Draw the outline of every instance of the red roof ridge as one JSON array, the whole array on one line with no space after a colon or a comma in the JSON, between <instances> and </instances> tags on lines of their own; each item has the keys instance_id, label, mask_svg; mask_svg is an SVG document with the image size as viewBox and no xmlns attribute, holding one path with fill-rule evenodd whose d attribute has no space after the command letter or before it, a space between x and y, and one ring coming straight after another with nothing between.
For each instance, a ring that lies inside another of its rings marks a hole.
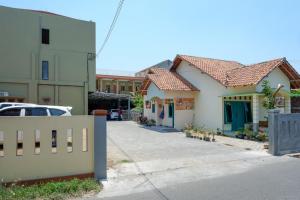
<instances>
[{"instance_id":1,"label":"red roof ridge","mask_svg":"<svg viewBox=\"0 0 300 200\"><path fill-rule=\"evenodd\" d=\"M231 62L233 62L244 66L243 64L237 61L233 60L218 59L214 58L207 57L197 56L187 55L183 54L179 54L177 55L181 57L183 56L196 58L201 59L207 59L215 61Z\"/></svg>"},{"instance_id":2,"label":"red roof ridge","mask_svg":"<svg viewBox=\"0 0 300 200\"><path fill-rule=\"evenodd\" d=\"M267 60L262 62L249 64L247 65L244 66L246 67L250 67L254 65L264 64L267 63L277 61L282 61L286 60L286 57L280 57L282 58L277 58L269 60Z\"/></svg>"}]
</instances>

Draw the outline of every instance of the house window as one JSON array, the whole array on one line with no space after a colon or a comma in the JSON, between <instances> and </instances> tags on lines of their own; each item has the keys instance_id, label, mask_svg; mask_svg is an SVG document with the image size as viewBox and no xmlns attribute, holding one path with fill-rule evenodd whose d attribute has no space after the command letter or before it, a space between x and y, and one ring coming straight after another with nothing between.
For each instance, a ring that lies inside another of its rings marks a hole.
<instances>
[{"instance_id":1,"label":"house window","mask_svg":"<svg viewBox=\"0 0 300 200\"><path fill-rule=\"evenodd\" d=\"M155 104L152 104L152 113L155 113Z\"/></svg>"},{"instance_id":2,"label":"house window","mask_svg":"<svg viewBox=\"0 0 300 200\"><path fill-rule=\"evenodd\" d=\"M173 104L169 104L168 107L168 117L171 118L173 117Z\"/></svg>"},{"instance_id":3,"label":"house window","mask_svg":"<svg viewBox=\"0 0 300 200\"><path fill-rule=\"evenodd\" d=\"M42 61L42 80L49 80L49 65L48 61Z\"/></svg>"},{"instance_id":4,"label":"house window","mask_svg":"<svg viewBox=\"0 0 300 200\"><path fill-rule=\"evenodd\" d=\"M49 44L50 38L50 33L49 29L42 29L42 44Z\"/></svg>"},{"instance_id":5,"label":"house window","mask_svg":"<svg viewBox=\"0 0 300 200\"><path fill-rule=\"evenodd\" d=\"M238 111L244 113L243 121L246 123L251 123L252 121L252 117L251 102L239 102L237 103L241 103L241 104ZM233 121L232 117L233 115L232 106L236 105L236 101L227 102L229 101L225 102L224 103L224 123L227 124L231 124ZM236 106L235 108L237 109Z\"/></svg>"},{"instance_id":6,"label":"house window","mask_svg":"<svg viewBox=\"0 0 300 200\"><path fill-rule=\"evenodd\" d=\"M224 105L224 112L225 110L224 117L224 122L225 124L229 124L232 123L232 110L231 103L229 102L225 102Z\"/></svg>"},{"instance_id":7,"label":"house window","mask_svg":"<svg viewBox=\"0 0 300 200\"><path fill-rule=\"evenodd\" d=\"M251 103L249 102L245 102L244 107L245 105L245 122L247 123L251 123L252 121L252 116L251 107Z\"/></svg>"}]
</instances>

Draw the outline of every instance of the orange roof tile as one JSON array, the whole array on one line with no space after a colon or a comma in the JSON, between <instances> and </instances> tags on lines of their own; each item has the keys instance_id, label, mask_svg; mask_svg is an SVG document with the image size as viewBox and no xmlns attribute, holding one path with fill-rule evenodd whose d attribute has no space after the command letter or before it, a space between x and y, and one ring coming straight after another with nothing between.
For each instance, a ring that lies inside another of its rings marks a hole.
<instances>
[{"instance_id":1,"label":"orange roof tile","mask_svg":"<svg viewBox=\"0 0 300 200\"><path fill-rule=\"evenodd\" d=\"M257 84L274 69L280 65L283 61L285 59L282 58L260 63L251 65L236 69L231 70L227 72L227 81L226 85L230 87L241 86L251 85L255 85Z\"/></svg>"},{"instance_id":2,"label":"orange roof tile","mask_svg":"<svg viewBox=\"0 0 300 200\"><path fill-rule=\"evenodd\" d=\"M177 73L169 71L169 70L161 68L152 68L154 69L150 69L150 71L146 78L142 87L142 90L147 90L150 84L150 82L153 82L159 89L163 90L182 91L198 91L198 89L179 75Z\"/></svg>"},{"instance_id":3,"label":"orange roof tile","mask_svg":"<svg viewBox=\"0 0 300 200\"><path fill-rule=\"evenodd\" d=\"M227 87L248 86L257 84L274 69L278 67L285 73L290 80L299 80L300 76L292 66L287 62L285 58L281 58L247 66L234 61L229 61L207 58L191 56L183 55L178 55L174 60L174 64L170 70L174 72L181 62L183 60L189 63L198 69L207 74L222 84ZM293 88L299 88L300 84L299 81L291 84Z\"/></svg>"},{"instance_id":4,"label":"orange roof tile","mask_svg":"<svg viewBox=\"0 0 300 200\"><path fill-rule=\"evenodd\" d=\"M176 63L176 59L183 60L184 60L191 64L203 72L207 74L216 80L225 85L226 83L226 72L233 69L244 67L243 65L237 62L233 61L228 61L215 59L199 57L183 55L178 55L175 59L174 63Z\"/></svg>"}]
</instances>

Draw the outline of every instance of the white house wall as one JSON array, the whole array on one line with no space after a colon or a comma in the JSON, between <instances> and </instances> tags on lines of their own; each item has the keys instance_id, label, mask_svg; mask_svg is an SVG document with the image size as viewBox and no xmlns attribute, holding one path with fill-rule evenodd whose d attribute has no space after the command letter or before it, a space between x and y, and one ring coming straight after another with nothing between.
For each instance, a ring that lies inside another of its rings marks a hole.
<instances>
[{"instance_id":1,"label":"white house wall","mask_svg":"<svg viewBox=\"0 0 300 200\"><path fill-rule=\"evenodd\" d=\"M256 89L257 92L261 92L263 88L262 86L263 82L263 80L268 80L271 87L273 88L277 88L278 86L278 84L280 84L284 85L284 87L283 89L287 91L290 91L290 83L288 78L279 68L275 68L272 72L261 81L260 82L257 86Z\"/></svg>"},{"instance_id":2,"label":"white house wall","mask_svg":"<svg viewBox=\"0 0 300 200\"><path fill-rule=\"evenodd\" d=\"M290 92L290 82L288 78L279 68L275 68L272 72L261 81L260 82L257 86L256 89L257 92L262 92L263 86L262 88L263 80L268 80L271 87L271 88L276 89L278 86L278 84L284 85L284 87L280 90L278 94L285 97L285 106L286 107L282 108L282 112L286 113L290 113L291 111L290 98L289 94L284 91ZM266 110L262 107L263 99L263 97L261 97L260 100L260 119L261 121L265 121L266 120L265 116L267 116Z\"/></svg>"},{"instance_id":3,"label":"white house wall","mask_svg":"<svg viewBox=\"0 0 300 200\"><path fill-rule=\"evenodd\" d=\"M254 86L249 87L245 87L227 88L217 81L208 75L195 68L185 61L182 61L177 69L177 73L183 77L200 90L200 92L195 95L195 104L194 119L193 121L195 126L204 126L208 128L215 129L219 128L222 129L223 125L223 102L222 95L229 95L245 93L251 93L256 91Z\"/></svg>"},{"instance_id":4,"label":"white house wall","mask_svg":"<svg viewBox=\"0 0 300 200\"><path fill-rule=\"evenodd\" d=\"M197 69L195 67L191 66L186 62L182 61L180 65L179 65L177 69L177 73L183 77L200 90L200 92L195 95L195 112L194 125L199 127L205 125L205 127L217 129L218 128L222 128L222 122L223 117L222 110L222 98L220 97L225 91L225 87L224 87L213 79L207 75L202 73Z\"/></svg>"},{"instance_id":5,"label":"white house wall","mask_svg":"<svg viewBox=\"0 0 300 200\"><path fill-rule=\"evenodd\" d=\"M173 106L175 106L174 113L174 128L179 130L183 129L186 124L193 123L194 111L195 110L176 110L176 105ZM166 91L165 94L167 99L182 98L193 98L200 92L181 91ZM167 126L172 126L172 118L169 118L168 115L168 108L165 111L165 117L164 121ZM165 104L165 107L169 107L167 106L169 105Z\"/></svg>"}]
</instances>

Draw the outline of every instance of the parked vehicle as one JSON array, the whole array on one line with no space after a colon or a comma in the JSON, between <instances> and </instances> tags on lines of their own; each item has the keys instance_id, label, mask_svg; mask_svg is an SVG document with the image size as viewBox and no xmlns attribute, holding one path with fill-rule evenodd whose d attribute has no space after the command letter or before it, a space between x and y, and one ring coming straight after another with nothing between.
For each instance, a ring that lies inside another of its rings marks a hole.
<instances>
[{"instance_id":1,"label":"parked vehicle","mask_svg":"<svg viewBox=\"0 0 300 200\"><path fill-rule=\"evenodd\" d=\"M9 102L1 102L0 105L0 109L7 107L14 106L32 106L37 104L23 103Z\"/></svg>"},{"instance_id":2,"label":"parked vehicle","mask_svg":"<svg viewBox=\"0 0 300 200\"><path fill-rule=\"evenodd\" d=\"M123 119L122 112L121 114L119 109L111 109L108 114L109 114L108 119L115 120L119 119L122 120ZM120 119L119 117L120 114Z\"/></svg>"},{"instance_id":3,"label":"parked vehicle","mask_svg":"<svg viewBox=\"0 0 300 200\"><path fill-rule=\"evenodd\" d=\"M0 109L0 116L71 116L71 113L72 107L57 106L39 105L26 105L24 106L14 106L6 107L2 109Z\"/></svg>"}]
</instances>

